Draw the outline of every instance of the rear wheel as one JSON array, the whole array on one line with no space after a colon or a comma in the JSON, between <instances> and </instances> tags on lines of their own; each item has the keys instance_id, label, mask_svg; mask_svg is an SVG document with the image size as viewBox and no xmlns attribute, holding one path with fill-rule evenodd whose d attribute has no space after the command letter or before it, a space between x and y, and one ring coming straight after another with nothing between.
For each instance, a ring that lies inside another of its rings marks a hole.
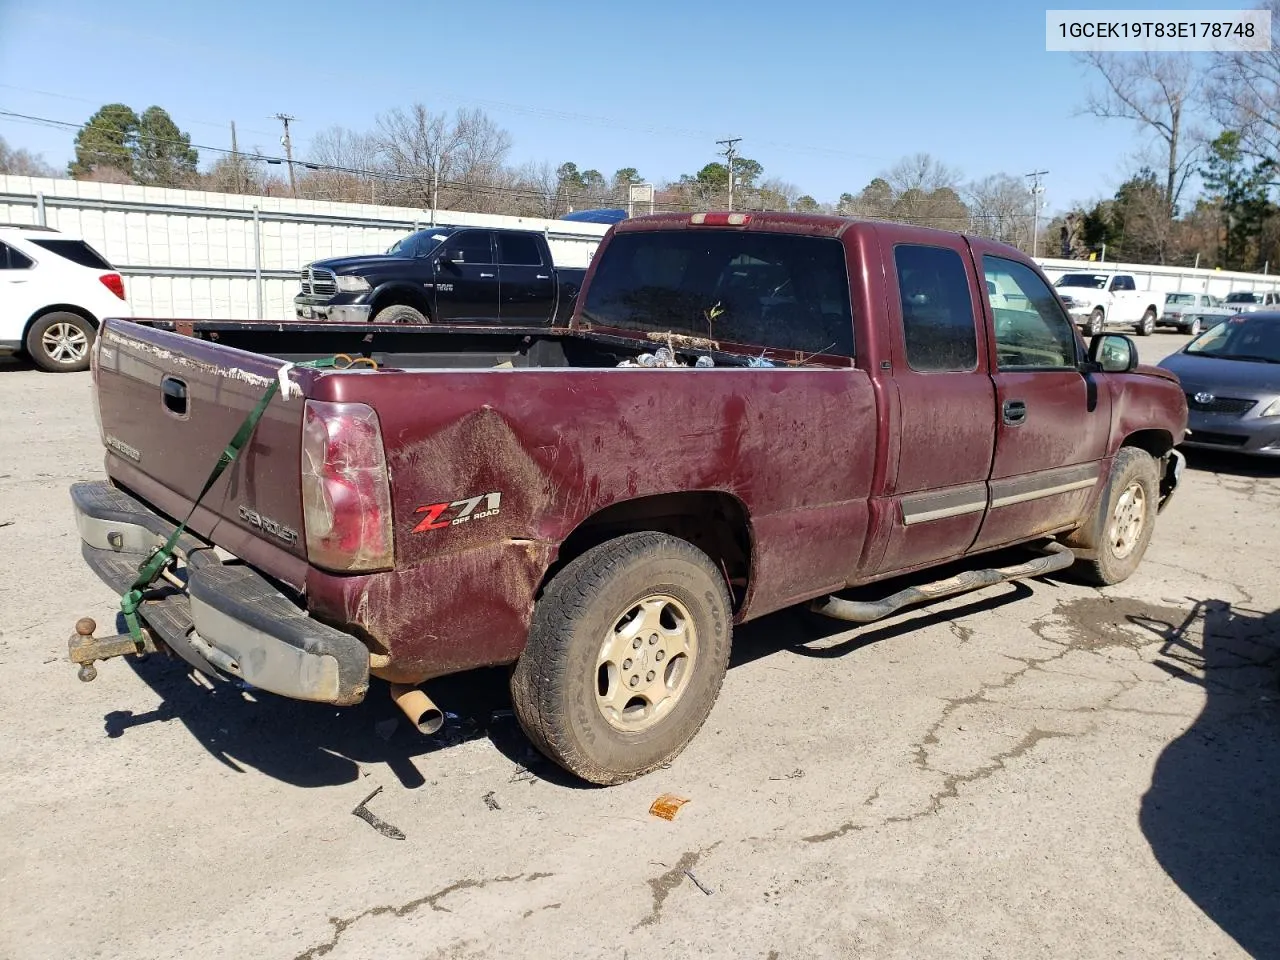
<instances>
[{"instance_id":1,"label":"rear wheel","mask_svg":"<svg viewBox=\"0 0 1280 960\"><path fill-rule=\"evenodd\" d=\"M1087 331L1090 336L1096 336L1103 333L1105 326L1105 315L1103 309L1099 307L1094 310L1090 315L1088 322Z\"/></svg>"},{"instance_id":2,"label":"rear wheel","mask_svg":"<svg viewBox=\"0 0 1280 960\"><path fill-rule=\"evenodd\" d=\"M53 312L39 318L28 331L25 343L26 350L37 367L50 372L70 372L86 370L89 365L89 352L95 337L95 331L91 323L79 315L67 312Z\"/></svg>"},{"instance_id":3,"label":"rear wheel","mask_svg":"<svg viewBox=\"0 0 1280 960\"><path fill-rule=\"evenodd\" d=\"M1202 329L1202 322L1200 318L1194 318L1187 327L1188 334L1192 337L1198 336Z\"/></svg>"},{"instance_id":4,"label":"rear wheel","mask_svg":"<svg viewBox=\"0 0 1280 960\"><path fill-rule=\"evenodd\" d=\"M562 766L591 783L612 784L635 778L671 760L690 742L711 712L728 665L733 617L724 579L708 556L687 542L665 534L648 532L627 535L600 545L572 561L552 579L537 602L526 648L512 673L512 702L522 727L537 747Z\"/></svg>"},{"instance_id":5,"label":"rear wheel","mask_svg":"<svg viewBox=\"0 0 1280 960\"><path fill-rule=\"evenodd\" d=\"M1144 314L1136 327L1136 332L1142 336L1149 336L1154 332L1157 316L1154 308L1148 308Z\"/></svg>"},{"instance_id":6,"label":"rear wheel","mask_svg":"<svg viewBox=\"0 0 1280 960\"><path fill-rule=\"evenodd\" d=\"M1146 451L1133 447L1122 447L1115 456L1109 481L1089 524L1074 534L1067 542L1070 547L1087 549L1093 556L1078 563L1076 569L1084 580L1099 586L1116 584L1128 578L1136 569L1144 556L1153 531L1159 499L1159 475L1155 459Z\"/></svg>"},{"instance_id":7,"label":"rear wheel","mask_svg":"<svg viewBox=\"0 0 1280 960\"><path fill-rule=\"evenodd\" d=\"M430 321L426 315L412 306L401 304L394 304L378 311L372 318L372 322L381 323L426 324Z\"/></svg>"}]
</instances>

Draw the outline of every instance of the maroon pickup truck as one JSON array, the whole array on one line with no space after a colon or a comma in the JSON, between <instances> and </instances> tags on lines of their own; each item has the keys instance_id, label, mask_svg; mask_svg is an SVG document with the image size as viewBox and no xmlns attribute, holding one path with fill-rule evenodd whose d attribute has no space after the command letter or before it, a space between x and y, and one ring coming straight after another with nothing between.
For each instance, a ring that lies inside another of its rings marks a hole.
<instances>
[{"instance_id":1,"label":"maroon pickup truck","mask_svg":"<svg viewBox=\"0 0 1280 960\"><path fill-rule=\"evenodd\" d=\"M84 558L123 595L143 562L191 511L171 560L138 604L141 630L102 639L82 620L71 653L91 679L94 660L138 649L166 649L203 672L291 697L342 705L360 701L378 676L421 729L434 731L442 716L417 684L484 665L510 665L514 711L535 745L568 769L593 783L616 783L663 765L689 742L709 714L727 668L734 625L803 601L820 613L864 623L912 603L1070 566L1100 585L1131 575L1180 476L1186 402L1173 376L1139 364L1134 343L1122 335L1096 337L1087 350L1052 287L1019 251L983 239L899 225L831 217L758 214L654 215L617 224L598 251L567 329L353 330L259 340L225 330L214 341L122 321L104 324L92 361L108 479L71 488ZM1038 551L1027 563L967 572L858 603L835 593L1019 543ZM203 497L197 496L218 456L272 384L279 386L239 457ZM315 369L298 361L340 352L372 361L345 369Z\"/></svg>"}]
</instances>

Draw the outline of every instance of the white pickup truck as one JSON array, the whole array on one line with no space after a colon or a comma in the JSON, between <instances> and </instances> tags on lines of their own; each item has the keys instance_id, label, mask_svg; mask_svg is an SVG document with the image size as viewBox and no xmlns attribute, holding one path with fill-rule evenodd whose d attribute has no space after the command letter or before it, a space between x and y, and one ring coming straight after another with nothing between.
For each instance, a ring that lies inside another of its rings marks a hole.
<instances>
[{"instance_id":1,"label":"white pickup truck","mask_svg":"<svg viewBox=\"0 0 1280 960\"><path fill-rule=\"evenodd\" d=\"M1163 303L1163 293L1138 290L1133 276L1128 274L1082 273L1068 273L1059 278L1054 285L1073 320L1091 336L1101 334L1107 325L1131 325L1139 335L1148 336L1154 331Z\"/></svg>"}]
</instances>

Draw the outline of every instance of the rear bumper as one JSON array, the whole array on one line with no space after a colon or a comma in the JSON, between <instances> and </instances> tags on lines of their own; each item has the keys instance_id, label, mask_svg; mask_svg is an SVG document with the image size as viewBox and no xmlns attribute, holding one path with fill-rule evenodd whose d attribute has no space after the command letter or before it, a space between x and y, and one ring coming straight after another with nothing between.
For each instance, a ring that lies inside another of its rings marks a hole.
<instances>
[{"instance_id":1,"label":"rear bumper","mask_svg":"<svg viewBox=\"0 0 1280 960\"><path fill-rule=\"evenodd\" d=\"M186 562L186 589L159 580L139 607L140 618L176 653L198 670L219 678L235 676L260 689L296 699L344 705L361 701L368 689L369 650L355 637L316 621L250 567L237 563L224 563L209 544L184 533L174 553ZM142 561L172 533L175 525L141 501L106 482L76 483L70 489L84 559L100 578L121 595L128 591Z\"/></svg>"}]
</instances>

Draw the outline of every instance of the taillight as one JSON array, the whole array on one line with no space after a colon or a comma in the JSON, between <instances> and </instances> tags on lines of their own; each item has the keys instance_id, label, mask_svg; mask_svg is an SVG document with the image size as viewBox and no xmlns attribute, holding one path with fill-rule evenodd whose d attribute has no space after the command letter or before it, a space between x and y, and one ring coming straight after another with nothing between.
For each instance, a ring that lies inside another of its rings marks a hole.
<instances>
[{"instance_id":1,"label":"taillight","mask_svg":"<svg viewBox=\"0 0 1280 960\"><path fill-rule=\"evenodd\" d=\"M116 273L107 273L99 277L100 282L121 300L125 300L126 296L122 278L120 274Z\"/></svg>"},{"instance_id":2,"label":"taillight","mask_svg":"<svg viewBox=\"0 0 1280 960\"><path fill-rule=\"evenodd\" d=\"M308 560L317 566L339 572L371 571L391 568L393 560L392 524L389 481L378 418L373 408L361 403L339 403L307 400L305 405L301 462L303 511Z\"/></svg>"}]
</instances>

